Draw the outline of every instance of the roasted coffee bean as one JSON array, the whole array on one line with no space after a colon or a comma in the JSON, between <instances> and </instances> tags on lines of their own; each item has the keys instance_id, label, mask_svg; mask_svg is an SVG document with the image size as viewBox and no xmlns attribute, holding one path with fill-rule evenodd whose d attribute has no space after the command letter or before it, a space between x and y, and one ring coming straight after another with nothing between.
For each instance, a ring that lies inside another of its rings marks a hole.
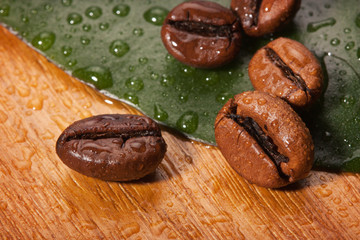
<instances>
[{"instance_id":1,"label":"roasted coffee bean","mask_svg":"<svg viewBox=\"0 0 360 240\"><path fill-rule=\"evenodd\" d=\"M162 41L169 53L184 64L200 68L212 68L220 66L230 62L238 54L240 47L241 33L240 35L241 28L236 16L232 11L214 2L200 1L185 2L177 6L169 13L164 22L161 32Z\"/></svg>"},{"instance_id":2,"label":"roasted coffee bean","mask_svg":"<svg viewBox=\"0 0 360 240\"><path fill-rule=\"evenodd\" d=\"M236 12L241 20L242 26L246 34L250 36L257 37L272 33L279 30L292 20L296 13L300 9L301 0L231 0L231 9Z\"/></svg>"},{"instance_id":3,"label":"roasted coffee bean","mask_svg":"<svg viewBox=\"0 0 360 240\"><path fill-rule=\"evenodd\" d=\"M64 130L58 139L56 145L56 151L60 159L70 168L85 175L92 177L110 181L127 181L139 179L155 171L164 156L167 147L157 123L146 117L133 115L108 114L95 116L77 121Z\"/></svg>"},{"instance_id":4,"label":"roasted coffee bean","mask_svg":"<svg viewBox=\"0 0 360 240\"><path fill-rule=\"evenodd\" d=\"M296 108L302 108L311 105L321 94L323 86L323 76L321 66L316 58L305 46L298 42L287 38L278 38L256 52L249 64L248 70L250 79L255 89L260 91L264 91L272 93L286 101Z\"/></svg>"},{"instance_id":5,"label":"roasted coffee bean","mask_svg":"<svg viewBox=\"0 0 360 240\"><path fill-rule=\"evenodd\" d=\"M312 166L314 157L314 148L311 135L304 123L292 108L284 101L279 98L264 92L253 91L255 92L246 92L237 95L228 101L220 111L216 119L215 126L215 135L218 146L223 155L235 171L250 182L263 187L276 188L282 187L301 179L305 178L308 174Z\"/></svg>"}]
</instances>

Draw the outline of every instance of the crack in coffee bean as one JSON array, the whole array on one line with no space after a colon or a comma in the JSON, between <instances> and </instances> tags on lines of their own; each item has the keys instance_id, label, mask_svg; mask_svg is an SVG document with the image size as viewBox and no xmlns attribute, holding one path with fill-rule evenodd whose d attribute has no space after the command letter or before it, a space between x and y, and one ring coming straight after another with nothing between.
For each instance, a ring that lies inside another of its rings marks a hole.
<instances>
[{"instance_id":1,"label":"crack in coffee bean","mask_svg":"<svg viewBox=\"0 0 360 240\"><path fill-rule=\"evenodd\" d=\"M287 179L290 177L283 173L280 166L282 162L286 162L285 163L289 162L289 158L281 154L277 151L278 147L274 144L272 139L268 136L265 133L262 129L252 118L248 117L244 117L232 113L232 114L226 116L230 118L234 121L243 128L244 128L247 133L250 134L261 147L264 151L274 163L279 173L280 177Z\"/></svg>"},{"instance_id":2,"label":"crack in coffee bean","mask_svg":"<svg viewBox=\"0 0 360 240\"><path fill-rule=\"evenodd\" d=\"M266 55L276 66L280 68L286 78L293 82L297 87L304 91L306 95L310 94L311 96L311 91L307 86L305 81L301 77L301 76L293 72L293 70L288 66L285 63L276 52L272 49L268 47L265 47Z\"/></svg>"},{"instance_id":3,"label":"crack in coffee bean","mask_svg":"<svg viewBox=\"0 0 360 240\"><path fill-rule=\"evenodd\" d=\"M314 160L314 147L310 133L305 124L297 113L293 110L291 106L281 99L271 94L260 91L249 91L236 95L227 102L219 112L215 121L215 136L216 142L222 154L235 171L250 182L263 187L277 188L282 187L306 177L310 171Z\"/></svg>"},{"instance_id":4,"label":"crack in coffee bean","mask_svg":"<svg viewBox=\"0 0 360 240\"><path fill-rule=\"evenodd\" d=\"M249 10L250 14L249 12L246 17L247 19L250 23L250 27L256 27L258 24L259 15L262 2L262 0L252 0L249 7L250 8Z\"/></svg>"},{"instance_id":5,"label":"crack in coffee bean","mask_svg":"<svg viewBox=\"0 0 360 240\"><path fill-rule=\"evenodd\" d=\"M235 14L229 9L224 7L217 3L206 1L187 1L177 6L170 11L164 22L161 32L161 37L164 44L169 53L182 63L195 67L202 68L215 68L226 64L235 58L240 50L241 30L241 25L239 20Z\"/></svg>"},{"instance_id":6,"label":"crack in coffee bean","mask_svg":"<svg viewBox=\"0 0 360 240\"><path fill-rule=\"evenodd\" d=\"M60 136L56 144L56 151L61 160L69 167L79 172L88 176L113 181L126 181L138 179L154 171L164 156L166 149L166 144L161 135L161 128L152 120L144 116L140 116L125 114L105 114L88 118L75 122L66 129Z\"/></svg>"},{"instance_id":7,"label":"crack in coffee bean","mask_svg":"<svg viewBox=\"0 0 360 240\"><path fill-rule=\"evenodd\" d=\"M175 27L176 29L187 32L197 34L202 36L211 37L225 37L231 39L233 32L232 30L233 24L222 25L218 25L206 24L202 22L188 21L175 21L169 20L168 24Z\"/></svg>"}]
</instances>

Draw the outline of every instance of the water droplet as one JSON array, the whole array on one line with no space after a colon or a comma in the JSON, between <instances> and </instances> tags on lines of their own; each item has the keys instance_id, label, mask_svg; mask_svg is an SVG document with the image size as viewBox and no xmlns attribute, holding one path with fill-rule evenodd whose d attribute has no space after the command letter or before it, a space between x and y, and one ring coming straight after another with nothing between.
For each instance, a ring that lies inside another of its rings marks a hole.
<instances>
[{"instance_id":1,"label":"water droplet","mask_svg":"<svg viewBox=\"0 0 360 240\"><path fill-rule=\"evenodd\" d=\"M142 79L138 77L133 77L128 79L127 79L125 83L126 87L133 90L138 91L142 90L144 88L144 84Z\"/></svg>"},{"instance_id":2,"label":"water droplet","mask_svg":"<svg viewBox=\"0 0 360 240\"><path fill-rule=\"evenodd\" d=\"M187 111L189 112L186 112L180 117L176 123L177 128L187 133L193 133L197 130L198 124L199 118L198 120L198 115L197 113L192 111Z\"/></svg>"},{"instance_id":3,"label":"water droplet","mask_svg":"<svg viewBox=\"0 0 360 240\"><path fill-rule=\"evenodd\" d=\"M159 74L157 73L152 72L150 77L151 77L152 80L157 80L159 78Z\"/></svg>"},{"instance_id":4,"label":"water droplet","mask_svg":"<svg viewBox=\"0 0 360 240\"><path fill-rule=\"evenodd\" d=\"M135 66L131 65L130 65L128 69L129 69L130 72L134 72L136 68Z\"/></svg>"},{"instance_id":5,"label":"water droplet","mask_svg":"<svg viewBox=\"0 0 360 240\"><path fill-rule=\"evenodd\" d=\"M168 119L168 114L159 104L155 104L154 107L154 118L157 120L162 121L166 121L164 120Z\"/></svg>"},{"instance_id":6,"label":"water droplet","mask_svg":"<svg viewBox=\"0 0 360 240\"><path fill-rule=\"evenodd\" d=\"M47 12L52 12L53 10L53 6L50 4L45 4L44 6L44 10L49 11Z\"/></svg>"},{"instance_id":7,"label":"water droplet","mask_svg":"<svg viewBox=\"0 0 360 240\"><path fill-rule=\"evenodd\" d=\"M360 46L357 50L357 57L360 61Z\"/></svg>"},{"instance_id":8,"label":"water droplet","mask_svg":"<svg viewBox=\"0 0 360 240\"><path fill-rule=\"evenodd\" d=\"M144 32L142 28L134 28L133 31L133 35L137 36L141 36L145 33Z\"/></svg>"},{"instance_id":9,"label":"water droplet","mask_svg":"<svg viewBox=\"0 0 360 240\"><path fill-rule=\"evenodd\" d=\"M0 6L0 16L3 17L9 16L10 9L10 5L6 4L4 4Z\"/></svg>"},{"instance_id":10,"label":"water droplet","mask_svg":"<svg viewBox=\"0 0 360 240\"><path fill-rule=\"evenodd\" d=\"M163 23L169 11L162 7L156 6L147 10L144 14L144 19L148 22L158 26L161 26Z\"/></svg>"},{"instance_id":11,"label":"water droplet","mask_svg":"<svg viewBox=\"0 0 360 240\"><path fill-rule=\"evenodd\" d=\"M70 6L72 4L72 0L61 0L61 3L65 6Z\"/></svg>"},{"instance_id":12,"label":"water droplet","mask_svg":"<svg viewBox=\"0 0 360 240\"><path fill-rule=\"evenodd\" d=\"M139 103L138 95L137 97L134 93L128 92L130 93L125 93L124 95L124 99L136 105L140 104Z\"/></svg>"},{"instance_id":13,"label":"water droplet","mask_svg":"<svg viewBox=\"0 0 360 240\"><path fill-rule=\"evenodd\" d=\"M233 94L231 94L227 92L222 92L224 93L219 93L216 97L216 101L222 104L225 104L232 96L233 98Z\"/></svg>"},{"instance_id":14,"label":"water droplet","mask_svg":"<svg viewBox=\"0 0 360 240\"><path fill-rule=\"evenodd\" d=\"M185 73L187 75L193 75L194 74L196 69L192 67L187 66L183 66L182 69L183 73Z\"/></svg>"},{"instance_id":15,"label":"water droplet","mask_svg":"<svg viewBox=\"0 0 360 240\"><path fill-rule=\"evenodd\" d=\"M358 28L360 28L360 14L359 12L355 20L355 23Z\"/></svg>"},{"instance_id":16,"label":"water droplet","mask_svg":"<svg viewBox=\"0 0 360 240\"><path fill-rule=\"evenodd\" d=\"M72 51L72 48L68 46L63 46L61 49L62 53L64 56L68 56L71 55Z\"/></svg>"},{"instance_id":17,"label":"water droplet","mask_svg":"<svg viewBox=\"0 0 360 240\"><path fill-rule=\"evenodd\" d=\"M82 28L84 31L89 32L91 29L91 25L89 24L84 24L82 27Z\"/></svg>"},{"instance_id":18,"label":"water droplet","mask_svg":"<svg viewBox=\"0 0 360 240\"><path fill-rule=\"evenodd\" d=\"M312 22L307 25L307 31L310 32L314 32L324 27L331 26L335 25L336 21L334 18L329 18L320 21Z\"/></svg>"},{"instance_id":19,"label":"water droplet","mask_svg":"<svg viewBox=\"0 0 360 240\"><path fill-rule=\"evenodd\" d=\"M344 105L345 103L345 106L352 106L356 103L356 99L352 96L351 95L347 95L345 96L341 99L341 101Z\"/></svg>"},{"instance_id":20,"label":"water droplet","mask_svg":"<svg viewBox=\"0 0 360 240\"><path fill-rule=\"evenodd\" d=\"M346 70L340 70L339 73L339 75L344 76L347 74Z\"/></svg>"},{"instance_id":21,"label":"water droplet","mask_svg":"<svg viewBox=\"0 0 360 240\"><path fill-rule=\"evenodd\" d=\"M44 96L40 95L35 95L37 96L33 98L28 101L26 107L27 105L27 108L34 110L41 110L43 106Z\"/></svg>"},{"instance_id":22,"label":"water droplet","mask_svg":"<svg viewBox=\"0 0 360 240\"><path fill-rule=\"evenodd\" d=\"M345 47L345 51L346 49L347 51L353 49L355 45L355 42L353 41L349 42L348 42Z\"/></svg>"},{"instance_id":23,"label":"water droplet","mask_svg":"<svg viewBox=\"0 0 360 240\"><path fill-rule=\"evenodd\" d=\"M351 33L351 29L349 28L344 28L344 33L349 34L347 33Z\"/></svg>"},{"instance_id":24,"label":"water droplet","mask_svg":"<svg viewBox=\"0 0 360 240\"><path fill-rule=\"evenodd\" d=\"M102 89L111 87L113 85L113 81L111 73L109 69L99 66L91 66L87 67L78 69L73 72L73 76L74 76L84 81L94 85L97 89Z\"/></svg>"},{"instance_id":25,"label":"water droplet","mask_svg":"<svg viewBox=\"0 0 360 240\"><path fill-rule=\"evenodd\" d=\"M90 6L90 7L86 9L85 14L88 18L92 19L96 19L100 17L102 14L102 9L100 7L96 6Z\"/></svg>"},{"instance_id":26,"label":"water droplet","mask_svg":"<svg viewBox=\"0 0 360 240\"><path fill-rule=\"evenodd\" d=\"M179 96L179 101L182 103L184 103L188 101L188 94L186 93L181 93Z\"/></svg>"},{"instance_id":27,"label":"water droplet","mask_svg":"<svg viewBox=\"0 0 360 240\"><path fill-rule=\"evenodd\" d=\"M103 31L107 30L109 27L110 26L109 23L100 23L99 25L99 29Z\"/></svg>"},{"instance_id":28,"label":"water droplet","mask_svg":"<svg viewBox=\"0 0 360 240\"><path fill-rule=\"evenodd\" d=\"M72 67L76 65L77 64L77 60L73 59L75 60L70 60L65 64L69 67Z\"/></svg>"},{"instance_id":29,"label":"water droplet","mask_svg":"<svg viewBox=\"0 0 360 240\"><path fill-rule=\"evenodd\" d=\"M65 34L65 38L70 39L72 38L72 35L70 34Z\"/></svg>"},{"instance_id":30,"label":"water droplet","mask_svg":"<svg viewBox=\"0 0 360 240\"><path fill-rule=\"evenodd\" d=\"M212 72L208 74L204 77L206 78L203 78L203 82L208 85L212 86L218 83L219 81L219 77L217 73L216 72Z\"/></svg>"},{"instance_id":31,"label":"water droplet","mask_svg":"<svg viewBox=\"0 0 360 240\"><path fill-rule=\"evenodd\" d=\"M130 7L128 5L124 4L120 4L116 5L113 9L113 13L117 16L120 17L124 17L128 15L130 11Z\"/></svg>"},{"instance_id":32,"label":"water droplet","mask_svg":"<svg viewBox=\"0 0 360 240\"><path fill-rule=\"evenodd\" d=\"M85 45L89 45L91 41L90 39L84 36L81 36L80 39L81 44Z\"/></svg>"},{"instance_id":33,"label":"water droplet","mask_svg":"<svg viewBox=\"0 0 360 240\"><path fill-rule=\"evenodd\" d=\"M171 62L175 60L175 59L172 55L168 54L166 54L165 59L167 62Z\"/></svg>"},{"instance_id":34,"label":"water droplet","mask_svg":"<svg viewBox=\"0 0 360 240\"><path fill-rule=\"evenodd\" d=\"M30 11L32 15L37 15L38 11L37 9L31 9L31 11Z\"/></svg>"},{"instance_id":35,"label":"water droplet","mask_svg":"<svg viewBox=\"0 0 360 240\"><path fill-rule=\"evenodd\" d=\"M24 15L21 16L21 21L25 23L28 23L29 21L29 17L28 17Z\"/></svg>"},{"instance_id":36,"label":"water droplet","mask_svg":"<svg viewBox=\"0 0 360 240\"><path fill-rule=\"evenodd\" d=\"M76 13L70 13L67 18L67 20L68 24L73 25L80 24L82 21L82 16L80 14Z\"/></svg>"},{"instance_id":37,"label":"water droplet","mask_svg":"<svg viewBox=\"0 0 360 240\"><path fill-rule=\"evenodd\" d=\"M333 38L332 40L331 38L330 44L333 46L338 46L340 44L340 40L337 38Z\"/></svg>"},{"instance_id":38,"label":"water droplet","mask_svg":"<svg viewBox=\"0 0 360 240\"><path fill-rule=\"evenodd\" d=\"M170 76L166 74L163 74L161 78L161 82L160 80L161 85L166 87L170 86L174 84L175 80L173 76Z\"/></svg>"},{"instance_id":39,"label":"water droplet","mask_svg":"<svg viewBox=\"0 0 360 240\"><path fill-rule=\"evenodd\" d=\"M144 57L140 57L139 60L138 60L140 64L146 64L148 62L148 58Z\"/></svg>"},{"instance_id":40,"label":"water droplet","mask_svg":"<svg viewBox=\"0 0 360 240\"><path fill-rule=\"evenodd\" d=\"M56 36L55 35L54 33L50 32L43 32L37 35L36 35L32 41L32 45L42 51L45 51L51 48L55 41Z\"/></svg>"},{"instance_id":41,"label":"water droplet","mask_svg":"<svg viewBox=\"0 0 360 240\"><path fill-rule=\"evenodd\" d=\"M21 33L22 38L23 37L27 37L29 34L29 32L25 31Z\"/></svg>"},{"instance_id":42,"label":"water droplet","mask_svg":"<svg viewBox=\"0 0 360 240\"><path fill-rule=\"evenodd\" d=\"M124 41L122 40L116 40L112 42L109 48L110 53L117 57L121 57L125 55L130 49L129 45Z\"/></svg>"}]
</instances>

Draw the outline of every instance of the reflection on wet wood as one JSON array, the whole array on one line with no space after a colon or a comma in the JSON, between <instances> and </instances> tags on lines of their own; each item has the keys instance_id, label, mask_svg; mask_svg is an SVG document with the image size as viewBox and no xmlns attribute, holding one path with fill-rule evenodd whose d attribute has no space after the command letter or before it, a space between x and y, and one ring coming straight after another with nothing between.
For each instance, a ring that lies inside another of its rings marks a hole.
<instances>
[{"instance_id":1,"label":"reflection on wet wood","mask_svg":"<svg viewBox=\"0 0 360 240\"><path fill-rule=\"evenodd\" d=\"M261 239L339 239L356 239L360 234L360 178L358 174L338 174L319 172L312 172L308 178L290 187L279 190L270 190L251 185L235 174L221 155L217 148L187 140L164 130L164 137L168 145L168 152L155 173L139 181L128 183L106 182L86 177L66 167L56 156L54 147L57 138L63 129L76 120L93 115L107 113L139 113L132 108L104 96L67 75L3 28L0 28L0 135L0 238L29 239L86 239L90 238L123 239Z\"/></svg>"}]
</instances>

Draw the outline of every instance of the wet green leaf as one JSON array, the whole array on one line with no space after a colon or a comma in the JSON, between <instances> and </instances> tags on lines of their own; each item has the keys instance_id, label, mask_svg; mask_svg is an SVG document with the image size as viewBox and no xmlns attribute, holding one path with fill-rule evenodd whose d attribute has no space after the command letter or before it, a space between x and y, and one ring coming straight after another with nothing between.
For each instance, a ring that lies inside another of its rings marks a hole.
<instances>
[{"instance_id":1,"label":"wet green leaf","mask_svg":"<svg viewBox=\"0 0 360 240\"><path fill-rule=\"evenodd\" d=\"M80 79L136 107L149 116L169 126L181 131L189 137L214 144L214 120L217 113L224 103L235 94L252 89L247 73L247 66L251 57L257 49L276 37L283 36L300 41L315 53L322 62L327 78L326 90L321 100L310 110L301 114L311 130L315 142L316 158L315 168L330 170L338 170L360 172L360 81L359 73L360 59L360 0L324 0L320 1L302 0L302 6L292 24L281 33L257 39L244 38L242 51L234 62L227 66L213 70L202 70L186 66L180 63L167 53L161 42L160 35L161 24L168 11L182 1L143 0L141 4L136 1L130 0L114 1L61 0L57 1L47 0L2 0L0 4L0 21L58 65ZM217 0L224 6L230 6L230 0Z\"/></svg>"}]
</instances>

